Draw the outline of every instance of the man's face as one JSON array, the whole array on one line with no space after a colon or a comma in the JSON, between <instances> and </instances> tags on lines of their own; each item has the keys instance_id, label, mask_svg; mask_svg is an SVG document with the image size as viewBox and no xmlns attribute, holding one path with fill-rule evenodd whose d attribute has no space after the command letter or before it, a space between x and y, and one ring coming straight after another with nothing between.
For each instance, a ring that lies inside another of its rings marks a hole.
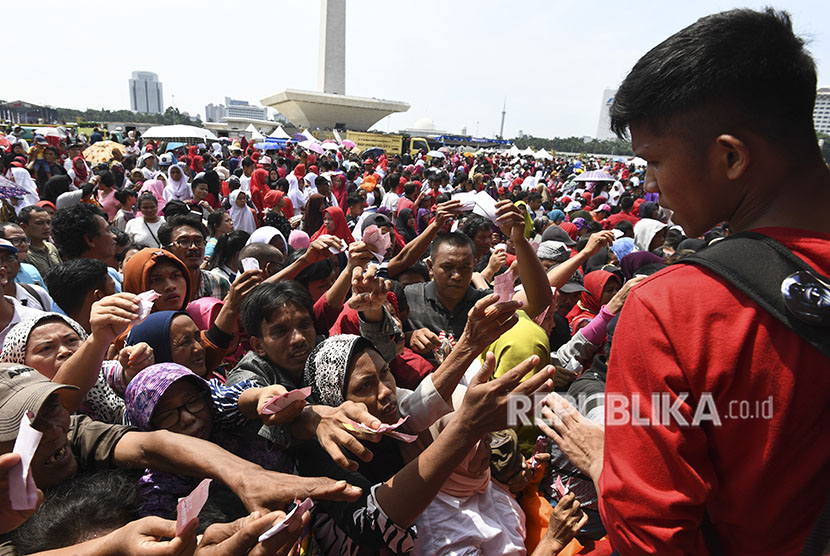
<instances>
[{"instance_id":1,"label":"man's face","mask_svg":"<svg viewBox=\"0 0 830 556\"><path fill-rule=\"evenodd\" d=\"M268 359L278 367L288 372L299 382L301 378L306 361L315 344L316 333L314 323L310 314L303 308L292 305L286 305L277 309L267 320L262 323L261 338L252 336L251 345L257 354Z\"/></svg>"},{"instance_id":2,"label":"man's face","mask_svg":"<svg viewBox=\"0 0 830 556\"><path fill-rule=\"evenodd\" d=\"M558 304L557 311L561 316L566 316L579 300L581 295L580 291L569 293L565 293L558 290L556 296L557 306Z\"/></svg>"},{"instance_id":3,"label":"man's face","mask_svg":"<svg viewBox=\"0 0 830 556\"><path fill-rule=\"evenodd\" d=\"M256 166L252 164L253 165L245 166L243 168L243 173L245 177L251 177L252 174L255 169Z\"/></svg>"},{"instance_id":4,"label":"man's face","mask_svg":"<svg viewBox=\"0 0 830 556\"><path fill-rule=\"evenodd\" d=\"M44 434L31 462L32 474L38 488L44 489L56 486L74 475L78 467L74 455L69 446L67 436L70 423L70 415L61 403L57 393L51 395L41 407L34 422L34 428ZM14 441L0 443L0 454L12 452Z\"/></svg>"},{"instance_id":5,"label":"man's face","mask_svg":"<svg viewBox=\"0 0 830 556\"><path fill-rule=\"evenodd\" d=\"M56 156L53 150L48 150L44 151L44 161L51 165L55 163L56 161Z\"/></svg>"},{"instance_id":6,"label":"man's face","mask_svg":"<svg viewBox=\"0 0 830 556\"><path fill-rule=\"evenodd\" d=\"M470 285L474 266L474 254L469 246L456 247L444 242L439 248L435 256L435 260L431 261L431 268L437 292L439 297L450 301L457 302L463 298Z\"/></svg>"},{"instance_id":7,"label":"man's face","mask_svg":"<svg viewBox=\"0 0 830 556\"><path fill-rule=\"evenodd\" d=\"M529 206L531 210L535 212L536 211L540 208L541 204L541 200L537 199L536 199L529 201Z\"/></svg>"},{"instance_id":8,"label":"man's face","mask_svg":"<svg viewBox=\"0 0 830 556\"><path fill-rule=\"evenodd\" d=\"M96 215L95 218L98 228L98 234L94 237L86 237L88 248L88 257L98 259L110 266L115 266L114 255L115 257L115 235L109 230L109 226L103 217Z\"/></svg>"},{"instance_id":9,"label":"man's face","mask_svg":"<svg viewBox=\"0 0 830 556\"><path fill-rule=\"evenodd\" d=\"M0 264L5 270L6 276L8 281L13 281L19 273L20 267L20 262L15 254L10 251L4 250L0 250Z\"/></svg>"},{"instance_id":10,"label":"man's face","mask_svg":"<svg viewBox=\"0 0 830 556\"><path fill-rule=\"evenodd\" d=\"M171 238L171 244L168 248L192 271L198 269L204 260L205 245L205 241L200 231L190 226L179 226L172 231Z\"/></svg>"},{"instance_id":11,"label":"man's face","mask_svg":"<svg viewBox=\"0 0 830 556\"><path fill-rule=\"evenodd\" d=\"M688 136L669 131L659 134L645 125L631 125L632 145L636 154L648 161L649 169L645 178L645 191L660 194L659 204L674 211L673 222L681 226L689 237L700 236L720 222L730 220L744 193L743 189L732 183L724 183L724 178L709 170L717 164L714 140L708 147L692 145Z\"/></svg>"},{"instance_id":12,"label":"man's face","mask_svg":"<svg viewBox=\"0 0 830 556\"><path fill-rule=\"evenodd\" d=\"M28 239L23 229L16 225L12 225L5 228L4 237L18 249L17 256L18 260L21 261L25 260L27 253L28 255L29 245Z\"/></svg>"},{"instance_id":13,"label":"man's face","mask_svg":"<svg viewBox=\"0 0 830 556\"><path fill-rule=\"evenodd\" d=\"M30 213L28 224L22 224L25 235L34 240L44 240L49 239L51 232L51 216L45 210Z\"/></svg>"}]
</instances>

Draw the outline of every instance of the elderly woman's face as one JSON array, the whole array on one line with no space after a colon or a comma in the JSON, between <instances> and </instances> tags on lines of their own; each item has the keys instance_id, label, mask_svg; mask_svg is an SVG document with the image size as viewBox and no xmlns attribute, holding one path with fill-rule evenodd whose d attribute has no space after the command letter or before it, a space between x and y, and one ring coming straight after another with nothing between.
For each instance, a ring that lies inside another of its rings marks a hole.
<instances>
[{"instance_id":1,"label":"elderly woman's face","mask_svg":"<svg viewBox=\"0 0 830 556\"><path fill-rule=\"evenodd\" d=\"M395 380L387 364L378 352L373 349L368 349L359 353L354 361L346 389L346 400L358 403L364 403L370 413L386 424L392 424L398 421L399 415Z\"/></svg>"},{"instance_id":2,"label":"elderly woman's face","mask_svg":"<svg viewBox=\"0 0 830 556\"><path fill-rule=\"evenodd\" d=\"M212 423L211 404L207 392L195 384L193 380L178 380L167 388L155 408L150 423L155 430L161 429L202 439L208 439L212 431Z\"/></svg>"},{"instance_id":3,"label":"elderly woman's face","mask_svg":"<svg viewBox=\"0 0 830 556\"><path fill-rule=\"evenodd\" d=\"M60 321L47 321L36 326L30 333L26 347L25 364L33 368L50 379L54 377L65 361L78 350L82 342L77 332L64 322Z\"/></svg>"}]
</instances>

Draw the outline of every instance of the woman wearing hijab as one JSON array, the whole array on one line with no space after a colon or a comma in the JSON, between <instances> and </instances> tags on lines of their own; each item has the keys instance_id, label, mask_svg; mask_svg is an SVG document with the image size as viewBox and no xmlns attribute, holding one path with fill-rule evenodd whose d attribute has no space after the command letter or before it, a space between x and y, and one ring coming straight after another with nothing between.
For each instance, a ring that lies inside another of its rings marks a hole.
<instances>
[{"instance_id":1,"label":"woman wearing hijab","mask_svg":"<svg viewBox=\"0 0 830 556\"><path fill-rule=\"evenodd\" d=\"M558 209L554 209L549 211L547 215L552 222L557 225L561 225L561 223L565 221L566 215L562 210Z\"/></svg>"},{"instance_id":2,"label":"woman wearing hijab","mask_svg":"<svg viewBox=\"0 0 830 556\"><path fill-rule=\"evenodd\" d=\"M246 245L257 243L269 244L275 247L283 253L286 257L288 253L288 242L285 236L277 228L270 226L263 226L254 231L254 232L247 241Z\"/></svg>"},{"instance_id":3,"label":"woman wearing hijab","mask_svg":"<svg viewBox=\"0 0 830 556\"><path fill-rule=\"evenodd\" d=\"M584 275L584 286L587 291L582 292L580 299L567 316L569 320L573 334L589 323L599 312L603 305L607 304L622 286L620 278L615 274L602 270L597 270Z\"/></svg>"},{"instance_id":4,"label":"woman wearing hijab","mask_svg":"<svg viewBox=\"0 0 830 556\"><path fill-rule=\"evenodd\" d=\"M238 400L241 393L254 386L247 380L229 388L216 379L206 380L183 366L169 361L153 365L142 371L129 383L124 394L126 422L142 431L166 430L210 441L237 455L271 470L290 473L290 460L283 451L267 449L264 442L241 441L239 436L226 431L246 424L247 420L238 410ZM178 500L191 492L199 484L200 479L147 469L139 482L142 502L139 512L142 516L155 515L166 518L175 518ZM222 486L220 490L223 503L214 507L214 512L222 512L225 519L229 521L248 514L243 505Z\"/></svg>"},{"instance_id":5,"label":"woman wearing hijab","mask_svg":"<svg viewBox=\"0 0 830 556\"><path fill-rule=\"evenodd\" d=\"M228 212L230 214L235 230L241 230L251 234L256 230L257 226L256 216L254 210L247 205L247 195L240 189L236 189L230 193L229 200L230 206Z\"/></svg>"},{"instance_id":6,"label":"woman wearing hijab","mask_svg":"<svg viewBox=\"0 0 830 556\"><path fill-rule=\"evenodd\" d=\"M17 203L15 207L15 212L19 213L22 208L35 204L41 199L38 190L37 185L29 173L25 168L20 168L12 167L11 172L12 180L16 186L25 191L27 193Z\"/></svg>"},{"instance_id":7,"label":"woman wearing hijab","mask_svg":"<svg viewBox=\"0 0 830 556\"><path fill-rule=\"evenodd\" d=\"M617 264L619 260L615 252L610 248L606 247L602 247L597 253L589 258L583 265L583 270L586 275L596 270L603 270L607 266L612 266ZM616 271L616 268L611 269Z\"/></svg>"},{"instance_id":8,"label":"woman wearing hijab","mask_svg":"<svg viewBox=\"0 0 830 556\"><path fill-rule=\"evenodd\" d=\"M211 170L206 172L203 177L208 186L208 195L206 199L210 206L215 210L221 207L220 201L222 180L219 174L216 170Z\"/></svg>"},{"instance_id":9,"label":"woman wearing hijab","mask_svg":"<svg viewBox=\"0 0 830 556\"><path fill-rule=\"evenodd\" d=\"M621 272L626 279L630 279L634 277L639 269L648 264L660 263L664 263L664 259L648 251L634 251L622 258L620 264Z\"/></svg>"},{"instance_id":10,"label":"woman wearing hijab","mask_svg":"<svg viewBox=\"0 0 830 556\"><path fill-rule=\"evenodd\" d=\"M423 208L419 208L417 218L417 231L420 235L428 226L431 220L431 213L429 209Z\"/></svg>"},{"instance_id":11,"label":"woman wearing hijab","mask_svg":"<svg viewBox=\"0 0 830 556\"><path fill-rule=\"evenodd\" d=\"M193 198L191 187L185 174L182 163L173 165L168 169L167 178L167 185L164 187L163 194L165 201L175 200L188 201Z\"/></svg>"},{"instance_id":12,"label":"woman wearing hijab","mask_svg":"<svg viewBox=\"0 0 830 556\"><path fill-rule=\"evenodd\" d=\"M399 212L396 221L396 229L403 238L406 243L408 243L417 237L415 216L411 208L406 208Z\"/></svg>"},{"instance_id":13,"label":"woman wearing hijab","mask_svg":"<svg viewBox=\"0 0 830 556\"><path fill-rule=\"evenodd\" d=\"M146 191L150 193L157 199L158 213L159 215L163 214L163 210L167 201L164 196L164 191L165 185L161 180L155 179L147 179L139 190L139 196Z\"/></svg>"},{"instance_id":14,"label":"woman wearing hijab","mask_svg":"<svg viewBox=\"0 0 830 556\"><path fill-rule=\"evenodd\" d=\"M611 247L612 251L616 254L618 260L620 261L634 249L634 239L627 237L620 237L614 241Z\"/></svg>"},{"instance_id":15,"label":"woman wearing hijab","mask_svg":"<svg viewBox=\"0 0 830 556\"><path fill-rule=\"evenodd\" d=\"M568 235L570 239L576 241L578 237L579 230L576 225L571 222L562 222L559 227L564 230Z\"/></svg>"},{"instance_id":16,"label":"woman wearing hijab","mask_svg":"<svg viewBox=\"0 0 830 556\"><path fill-rule=\"evenodd\" d=\"M264 196L271 191L267 184L268 176L268 171L259 167L252 174L249 186L251 199L258 212L262 214L264 207Z\"/></svg>"},{"instance_id":17,"label":"woman wearing hijab","mask_svg":"<svg viewBox=\"0 0 830 556\"><path fill-rule=\"evenodd\" d=\"M347 207L348 188L346 178L343 174L335 174L331 176L331 191L337 202L337 206L342 207Z\"/></svg>"},{"instance_id":18,"label":"woman wearing hijab","mask_svg":"<svg viewBox=\"0 0 830 556\"><path fill-rule=\"evenodd\" d=\"M642 219L646 218L647 219L662 220L662 212L659 207L658 203L651 201L646 201L641 204L639 210L638 216Z\"/></svg>"},{"instance_id":19,"label":"woman wearing hijab","mask_svg":"<svg viewBox=\"0 0 830 556\"><path fill-rule=\"evenodd\" d=\"M314 193L309 197L303 212L304 229L308 233L314 233L322 226L323 212L326 207L326 198L322 195L318 193Z\"/></svg>"},{"instance_id":20,"label":"woman wearing hijab","mask_svg":"<svg viewBox=\"0 0 830 556\"><path fill-rule=\"evenodd\" d=\"M263 206L266 211L277 211L282 213L285 218L290 220L294 215L294 211L293 206L289 198L285 195L283 191L278 189L268 191L263 198Z\"/></svg>"},{"instance_id":21,"label":"woman wearing hijab","mask_svg":"<svg viewBox=\"0 0 830 556\"><path fill-rule=\"evenodd\" d=\"M665 223L649 218L643 218L634 225L634 239L635 251L643 251L654 252L656 249L661 248L665 240L668 227Z\"/></svg>"},{"instance_id":22,"label":"woman wearing hijab","mask_svg":"<svg viewBox=\"0 0 830 556\"><path fill-rule=\"evenodd\" d=\"M335 207L327 207L324 212L321 226L310 238L312 242L324 234L335 236L345 241L347 245L353 243L354 239L349 229L342 209Z\"/></svg>"},{"instance_id":23,"label":"woman wearing hijab","mask_svg":"<svg viewBox=\"0 0 830 556\"><path fill-rule=\"evenodd\" d=\"M79 187L83 184L89 182L89 171L85 161L82 156L78 156L72 159L72 167L68 174L72 181L75 187Z\"/></svg>"},{"instance_id":24,"label":"woman wearing hijab","mask_svg":"<svg viewBox=\"0 0 830 556\"><path fill-rule=\"evenodd\" d=\"M308 194L308 190L305 186L304 177L306 173L306 169L304 164L298 164L292 173L288 174L287 179L289 186L287 194L292 203L294 211L292 217L301 215L306 204Z\"/></svg>"}]
</instances>

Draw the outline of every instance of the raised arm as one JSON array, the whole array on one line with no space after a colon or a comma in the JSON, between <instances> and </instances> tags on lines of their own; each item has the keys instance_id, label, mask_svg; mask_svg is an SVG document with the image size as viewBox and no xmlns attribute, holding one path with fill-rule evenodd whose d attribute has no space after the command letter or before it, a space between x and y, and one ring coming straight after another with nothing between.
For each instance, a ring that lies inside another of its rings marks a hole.
<instances>
[{"instance_id":1,"label":"raised arm","mask_svg":"<svg viewBox=\"0 0 830 556\"><path fill-rule=\"evenodd\" d=\"M424 231L408 243L404 247L388 264L388 275L393 278L415 264L429 248L433 240L449 219L461 209L461 202L457 200L451 200L437 206L437 210L435 218Z\"/></svg>"}]
</instances>

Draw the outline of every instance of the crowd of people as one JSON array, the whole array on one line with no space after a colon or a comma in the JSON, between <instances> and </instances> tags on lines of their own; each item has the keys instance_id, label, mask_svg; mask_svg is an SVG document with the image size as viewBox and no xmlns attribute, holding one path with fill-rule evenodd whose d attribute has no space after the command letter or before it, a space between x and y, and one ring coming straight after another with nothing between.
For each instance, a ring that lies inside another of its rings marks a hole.
<instances>
[{"instance_id":1,"label":"crowd of people","mask_svg":"<svg viewBox=\"0 0 830 556\"><path fill-rule=\"evenodd\" d=\"M12 125L0 161L2 216L0 227L0 534L0 554L565 554L801 554L828 488L828 359L711 270L683 262L730 243L733 232L760 231L799 255L820 281L830 270L830 228L804 202L830 209L830 173L803 125L816 70L784 13L740 10L706 17L645 54L623 83L611 109L614 130L630 137L646 168L620 158L580 155L540 160L503 151L365 154L330 141L326 149L251 144L244 136L180 148L130 132L108 162L88 165L83 148L104 137L33 138L30 145ZM646 415L661 413L654 392L689 419L710 392L720 410L728 400L771 400L770 417L701 424L611 422L613 396L624 395ZM181 502L206 478L214 480L198 519L182 520ZM764 90L783 107L778 115L743 101L774 73L777 84ZM15 444L25 424L43 433L30 462ZM36 501L21 507L9 494L21 471ZM795 159L806 196L781 193L781 176L794 180ZM516 399L547 392L540 406L517 408ZM267 539L260 536L283 519L288 526ZM826 323L827 291L815 301ZM757 50L730 51L736 43L757 45ZM754 56L768 56L773 68L756 64ZM723 67L709 75L699 67Z\"/></svg>"}]
</instances>

